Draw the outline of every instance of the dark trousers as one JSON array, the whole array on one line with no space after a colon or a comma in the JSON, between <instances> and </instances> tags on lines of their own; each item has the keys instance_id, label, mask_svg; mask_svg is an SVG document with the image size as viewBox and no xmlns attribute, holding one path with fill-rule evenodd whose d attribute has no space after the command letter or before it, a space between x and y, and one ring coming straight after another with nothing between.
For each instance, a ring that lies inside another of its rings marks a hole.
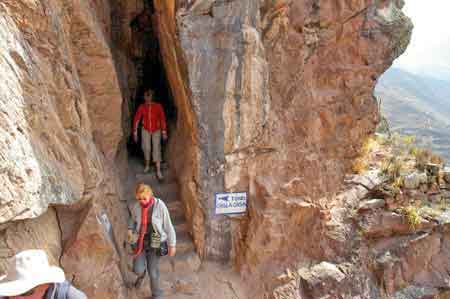
<instances>
[{"instance_id":1,"label":"dark trousers","mask_svg":"<svg viewBox=\"0 0 450 299\"><path fill-rule=\"evenodd\" d=\"M163 292L160 286L160 274L159 267L160 257L155 250L152 249L148 250L144 250L134 261L133 269L135 273L139 276L144 276L146 269L149 276L151 285L152 299L159 299L163 298Z\"/></svg>"}]
</instances>

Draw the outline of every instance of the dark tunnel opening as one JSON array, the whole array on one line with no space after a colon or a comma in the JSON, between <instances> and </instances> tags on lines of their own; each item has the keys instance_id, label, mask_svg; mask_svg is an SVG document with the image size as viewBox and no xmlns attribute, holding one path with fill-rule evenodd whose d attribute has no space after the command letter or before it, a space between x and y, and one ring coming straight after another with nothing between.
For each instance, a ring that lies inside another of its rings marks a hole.
<instances>
[{"instance_id":1,"label":"dark tunnel opening","mask_svg":"<svg viewBox=\"0 0 450 299\"><path fill-rule=\"evenodd\" d=\"M165 113L169 137L175 128L177 116L177 111L167 77L162 55L160 48L157 31L157 20L153 3L153 0L144 0L144 9L129 23L132 31L132 44L131 57L134 63L137 79L137 88L136 93L129 103L129 110L133 118L140 104L144 103L144 92L150 88L154 93L153 101L162 104ZM142 124L140 124L138 131L139 139L137 143L133 141L132 133L129 137L127 147L130 158L143 158L143 154L140 143L141 141L141 130ZM162 146L163 162L166 150L166 142L162 142ZM132 127L132 122L129 127Z\"/></svg>"}]
</instances>

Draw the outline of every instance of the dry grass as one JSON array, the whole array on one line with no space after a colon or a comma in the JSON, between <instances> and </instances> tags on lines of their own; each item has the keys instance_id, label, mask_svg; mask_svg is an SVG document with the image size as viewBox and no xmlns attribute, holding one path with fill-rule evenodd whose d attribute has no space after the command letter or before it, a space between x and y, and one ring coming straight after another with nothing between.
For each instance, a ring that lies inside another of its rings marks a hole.
<instances>
[{"instance_id":1,"label":"dry grass","mask_svg":"<svg viewBox=\"0 0 450 299\"><path fill-rule=\"evenodd\" d=\"M361 155L366 155L370 153L379 147L378 141L373 137L369 137L363 144L361 150Z\"/></svg>"},{"instance_id":2,"label":"dry grass","mask_svg":"<svg viewBox=\"0 0 450 299\"><path fill-rule=\"evenodd\" d=\"M401 188L404 186L404 178L400 176L396 178L392 184L393 187L396 188L400 189Z\"/></svg>"},{"instance_id":3,"label":"dry grass","mask_svg":"<svg viewBox=\"0 0 450 299\"><path fill-rule=\"evenodd\" d=\"M389 178L394 181L400 177L400 174L404 167L404 162L401 158L394 156L393 156L383 162L381 168L381 173Z\"/></svg>"},{"instance_id":4,"label":"dry grass","mask_svg":"<svg viewBox=\"0 0 450 299\"><path fill-rule=\"evenodd\" d=\"M409 153L415 158L416 164L416 168L422 171L424 171L427 164L429 163L438 164L442 164L444 163L444 159L440 156L436 154L435 154L429 149L420 149L416 147L412 147Z\"/></svg>"},{"instance_id":5,"label":"dry grass","mask_svg":"<svg viewBox=\"0 0 450 299\"><path fill-rule=\"evenodd\" d=\"M415 158L417 155L419 151L420 150L416 147L415 146L411 147L411 148L409 152L409 154Z\"/></svg>"},{"instance_id":6,"label":"dry grass","mask_svg":"<svg viewBox=\"0 0 450 299\"><path fill-rule=\"evenodd\" d=\"M407 206L409 207L402 208L401 211L404 216L405 216L408 223L411 229L416 229L419 224L420 224L421 220L421 216L420 216L417 208L413 206Z\"/></svg>"},{"instance_id":7,"label":"dry grass","mask_svg":"<svg viewBox=\"0 0 450 299\"><path fill-rule=\"evenodd\" d=\"M432 153L430 150L426 149L418 149L418 150L415 156L416 164L416 168L420 170L420 171L424 171L426 167L426 165L430 162L432 154Z\"/></svg>"},{"instance_id":8,"label":"dry grass","mask_svg":"<svg viewBox=\"0 0 450 299\"><path fill-rule=\"evenodd\" d=\"M406 136L402 136L403 143L408 146L410 146L415 143L416 139L416 136L414 135L404 135Z\"/></svg>"},{"instance_id":9,"label":"dry grass","mask_svg":"<svg viewBox=\"0 0 450 299\"><path fill-rule=\"evenodd\" d=\"M444 163L444 159L440 156L436 154L432 154L430 158L430 162L434 164L440 164L440 165Z\"/></svg>"},{"instance_id":10,"label":"dry grass","mask_svg":"<svg viewBox=\"0 0 450 299\"><path fill-rule=\"evenodd\" d=\"M352 166L352 169L354 173L361 174L367 171L369 167L368 163L365 157L358 157L354 162Z\"/></svg>"},{"instance_id":11,"label":"dry grass","mask_svg":"<svg viewBox=\"0 0 450 299\"><path fill-rule=\"evenodd\" d=\"M360 150L359 157L355 159L355 160L352 166L352 169L354 173L361 174L369 170L369 168L370 154L379 147L379 144L376 138L372 137L368 137L364 142Z\"/></svg>"}]
</instances>

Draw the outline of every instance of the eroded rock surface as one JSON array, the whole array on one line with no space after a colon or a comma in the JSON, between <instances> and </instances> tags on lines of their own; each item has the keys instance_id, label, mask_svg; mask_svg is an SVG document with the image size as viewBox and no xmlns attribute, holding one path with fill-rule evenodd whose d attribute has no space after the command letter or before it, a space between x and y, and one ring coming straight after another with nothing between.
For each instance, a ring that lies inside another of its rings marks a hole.
<instances>
[{"instance_id":1,"label":"eroded rock surface","mask_svg":"<svg viewBox=\"0 0 450 299\"><path fill-rule=\"evenodd\" d=\"M198 248L202 255L226 260L230 258L239 266L245 277L258 281L272 280L275 269L281 270L289 263L306 262L318 259L336 259L352 246L344 244L352 232L336 229L342 225L338 218L348 212L345 207L329 210L327 205L333 193L341 189L344 177L364 138L373 132L378 119L377 105L372 93L376 80L407 47L413 25L401 12L402 1L369 2L365 1L205 1L197 0L162 5L158 0L160 10L168 25L159 29L164 35L175 25L180 38L174 49L162 49L165 55L177 56L174 60L186 68L183 87L189 91L189 99L196 119L195 144L197 162L190 170L197 195L189 216L200 222L192 226ZM214 215L213 192L245 190L249 195L249 212L246 217L230 218ZM182 88L172 79L171 85L174 90ZM360 185L353 196L364 191L364 186Z\"/></svg>"},{"instance_id":2,"label":"eroded rock surface","mask_svg":"<svg viewBox=\"0 0 450 299\"><path fill-rule=\"evenodd\" d=\"M76 285L85 290L89 298L128 298L123 285L127 274L126 261L121 245L125 236L126 222L125 208L120 204L121 191L115 164L115 160L121 150L122 134L122 92L119 85L110 45L111 20L108 1L7 1L0 2L0 136L0 181L3 187L0 193L0 222L2 226L2 257L11 256L24 248L44 248L54 264L60 264ZM116 229L108 233L102 220L107 218Z\"/></svg>"},{"instance_id":3,"label":"eroded rock surface","mask_svg":"<svg viewBox=\"0 0 450 299\"><path fill-rule=\"evenodd\" d=\"M277 298L319 298L330 296L349 298L381 298L385 294L408 298L424 298L447 283L446 268L445 227L426 220L414 229L401 221L401 215L383 210L390 199L359 205L380 182L376 174L344 180L362 142L374 130L378 117L378 108L372 93L377 79L405 49L409 41L412 24L401 12L402 1L327 1L277 0L271 1L155 0L155 20L166 71L178 111L176 129L171 134L168 154L175 170L190 230L200 257L232 262L240 271L246 283L258 285L249 296L256 299L269 294ZM135 298L136 294L125 287L130 278L128 257L124 250L126 207L120 201L121 193L118 173L125 173L124 143L129 130L129 112L124 104L137 88L129 48L132 42L129 23L143 8L143 3L125 0L97 1L40 1L4 0L0 5L0 164L0 181L5 186L0 193L0 217L8 256L25 246L43 246L41 241L22 239L14 243L7 235L13 231L28 231L23 236L34 235L25 228L34 220L50 227L45 244L54 244L47 250L54 262L59 262L91 298ZM238 218L214 215L214 192L245 190L248 194L248 213ZM362 245L351 211L362 208L357 224L378 244ZM280 283L276 278L288 267L298 270ZM191 285L187 278L176 285L189 293ZM430 277L419 270L429 271L436 263L441 268ZM413 275L400 266L407 265L418 271ZM400 251L398 246L410 246L411 250Z\"/></svg>"}]
</instances>

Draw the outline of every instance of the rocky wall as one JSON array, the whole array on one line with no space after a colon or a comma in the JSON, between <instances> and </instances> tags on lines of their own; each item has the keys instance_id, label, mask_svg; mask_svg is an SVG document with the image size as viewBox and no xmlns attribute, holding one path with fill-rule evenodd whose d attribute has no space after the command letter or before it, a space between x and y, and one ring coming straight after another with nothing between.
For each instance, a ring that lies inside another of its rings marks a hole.
<instances>
[{"instance_id":1,"label":"rocky wall","mask_svg":"<svg viewBox=\"0 0 450 299\"><path fill-rule=\"evenodd\" d=\"M0 193L0 222L2 230L2 271L7 258L26 248L41 248L47 251L52 262L63 267L69 279L73 278L76 285L85 290L89 298L134 298L125 287L125 281L129 276L129 258L122 247L126 233L126 208L120 201L121 191L116 160L123 147L122 110L122 94L111 49L111 25L109 1L5 1L0 2L0 154L1 171L0 181L4 187Z\"/></svg>"},{"instance_id":2,"label":"rocky wall","mask_svg":"<svg viewBox=\"0 0 450 299\"><path fill-rule=\"evenodd\" d=\"M413 23L400 12L402 4L398 1L353 1L349 2L333 1L267 1L260 7L262 22L261 31L269 67L271 106L267 127L257 145L271 149L272 153L260 155L248 162L250 180L250 221L245 243L246 247L237 251L245 251L244 268L253 277L263 276L283 264L306 263L310 260L339 259L348 247L344 244L329 243L323 233L325 216L317 210L327 210L330 197L341 188L343 180L364 139L373 131L378 119L378 107L372 92L377 79L406 48L410 38Z\"/></svg>"},{"instance_id":3,"label":"rocky wall","mask_svg":"<svg viewBox=\"0 0 450 299\"><path fill-rule=\"evenodd\" d=\"M55 210L51 208L41 217L20 222L15 225L11 225L0 232L0 269L1 273L5 273L10 265L9 261L15 254L15 253L23 250L39 248L47 251L50 264L58 264L62 253L62 245L61 238L62 236Z\"/></svg>"},{"instance_id":4,"label":"rocky wall","mask_svg":"<svg viewBox=\"0 0 450 299\"><path fill-rule=\"evenodd\" d=\"M233 262L247 279L265 287L255 289L254 298L272 290L274 276L289 265L302 266L316 260L338 261L348 254L350 246L345 244L347 231L334 230L340 223L328 223L330 197L341 188L344 177L363 140L373 131L378 118L377 105L372 93L377 78L407 46L412 28L410 21L401 13L402 0L321 1L313 0L222 0L155 1L157 25L164 63L178 112L176 130L170 133L169 155L179 181L186 212L197 249L203 257ZM0 3L0 180L5 187L0 192L0 222L3 232L24 230L30 218L55 226L55 211L47 206L56 206L56 217L59 228L47 236L60 246L47 251L56 262L56 256L67 273L76 276L77 282L93 298L133 298L123 284L130 279L129 260L123 248L126 213L120 199L121 193L118 173L125 174L125 143L130 115L123 99L132 96L136 86L129 50L130 36L129 23L142 8L140 2L71 0L24 1L5 0ZM248 214L238 217L214 215L214 193L222 191L246 191L249 196ZM24 246L41 244L23 239Z\"/></svg>"},{"instance_id":5,"label":"rocky wall","mask_svg":"<svg viewBox=\"0 0 450 299\"><path fill-rule=\"evenodd\" d=\"M204 241L196 243L205 257L227 260L232 259L245 276L260 282L268 279L287 264L326 258L335 259L345 252L345 248L326 240L323 234L329 196L340 189L344 178L364 139L373 131L378 120L378 107L372 92L377 79L407 47L413 24L401 13L402 1L315 1L311 0L273 1L197 1L177 1L169 7L175 10L176 30L161 28L165 35L175 31L180 43L164 51L175 52L178 61L184 61L187 72L183 80L187 85L198 131L197 198L189 198L187 206L201 205L205 225L193 229L195 236L204 235ZM249 213L241 217L214 216L214 193L222 191L247 191L249 195Z\"/></svg>"},{"instance_id":6,"label":"rocky wall","mask_svg":"<svg viewBox=\"0 0 450 299\"><path fill-rule=\"evenodd\" d=\"M188 213L193 223L193 232L198 249L203 256L216 259L229 260L232 247L231 222L225 216L214 216L214 193L233 189L225 186L225 176L226 154L249 146L252 139L261 133L262 127L266 120L269 102L267 92L267 62L263 60L264 51L256 28L258 20L258 5L256 1L224 2L216 3L201 1L191 3L180 1L170 6L174 10L174 16L179 42L174 53L183 67L180 72L189 92L189 105L192 112L190 117L196 120L193 130L195 141L191 147L195 156L194 162L187 169L194 174L193 179L187 186L188 192L194 195L185 198ZM162 35L170 35L170 31L161 27ZM174 47L163 49L163 53L173 51ZM179 88L180 84L172 84L172 90ZM236 176L233 181L240 181L244 178Z\"/></svg>"},{"instance_id":7,"label":"rocky wall","mask_svg":"<svg viewBox=\"0 0 450 299\"><path fill-rule=\"evenodd\" d=\"M200 186L200 168L198 167L199 159L199 125L197 117L193 110L192 96L187 79L187 66L183 54L180 42L177 37L176 8L176 1L164 1L156 0L154 2L156 13L157 32L165 69L177 111L177 118L174 132L169 132L170 136L168 148L168 161L177 178L179 184L181 198L184 204L185 215L190 227L196 247L202 256L205 246L205 230L206 228L204 207L199 199Z\"/></svg>"}]
</instances>

